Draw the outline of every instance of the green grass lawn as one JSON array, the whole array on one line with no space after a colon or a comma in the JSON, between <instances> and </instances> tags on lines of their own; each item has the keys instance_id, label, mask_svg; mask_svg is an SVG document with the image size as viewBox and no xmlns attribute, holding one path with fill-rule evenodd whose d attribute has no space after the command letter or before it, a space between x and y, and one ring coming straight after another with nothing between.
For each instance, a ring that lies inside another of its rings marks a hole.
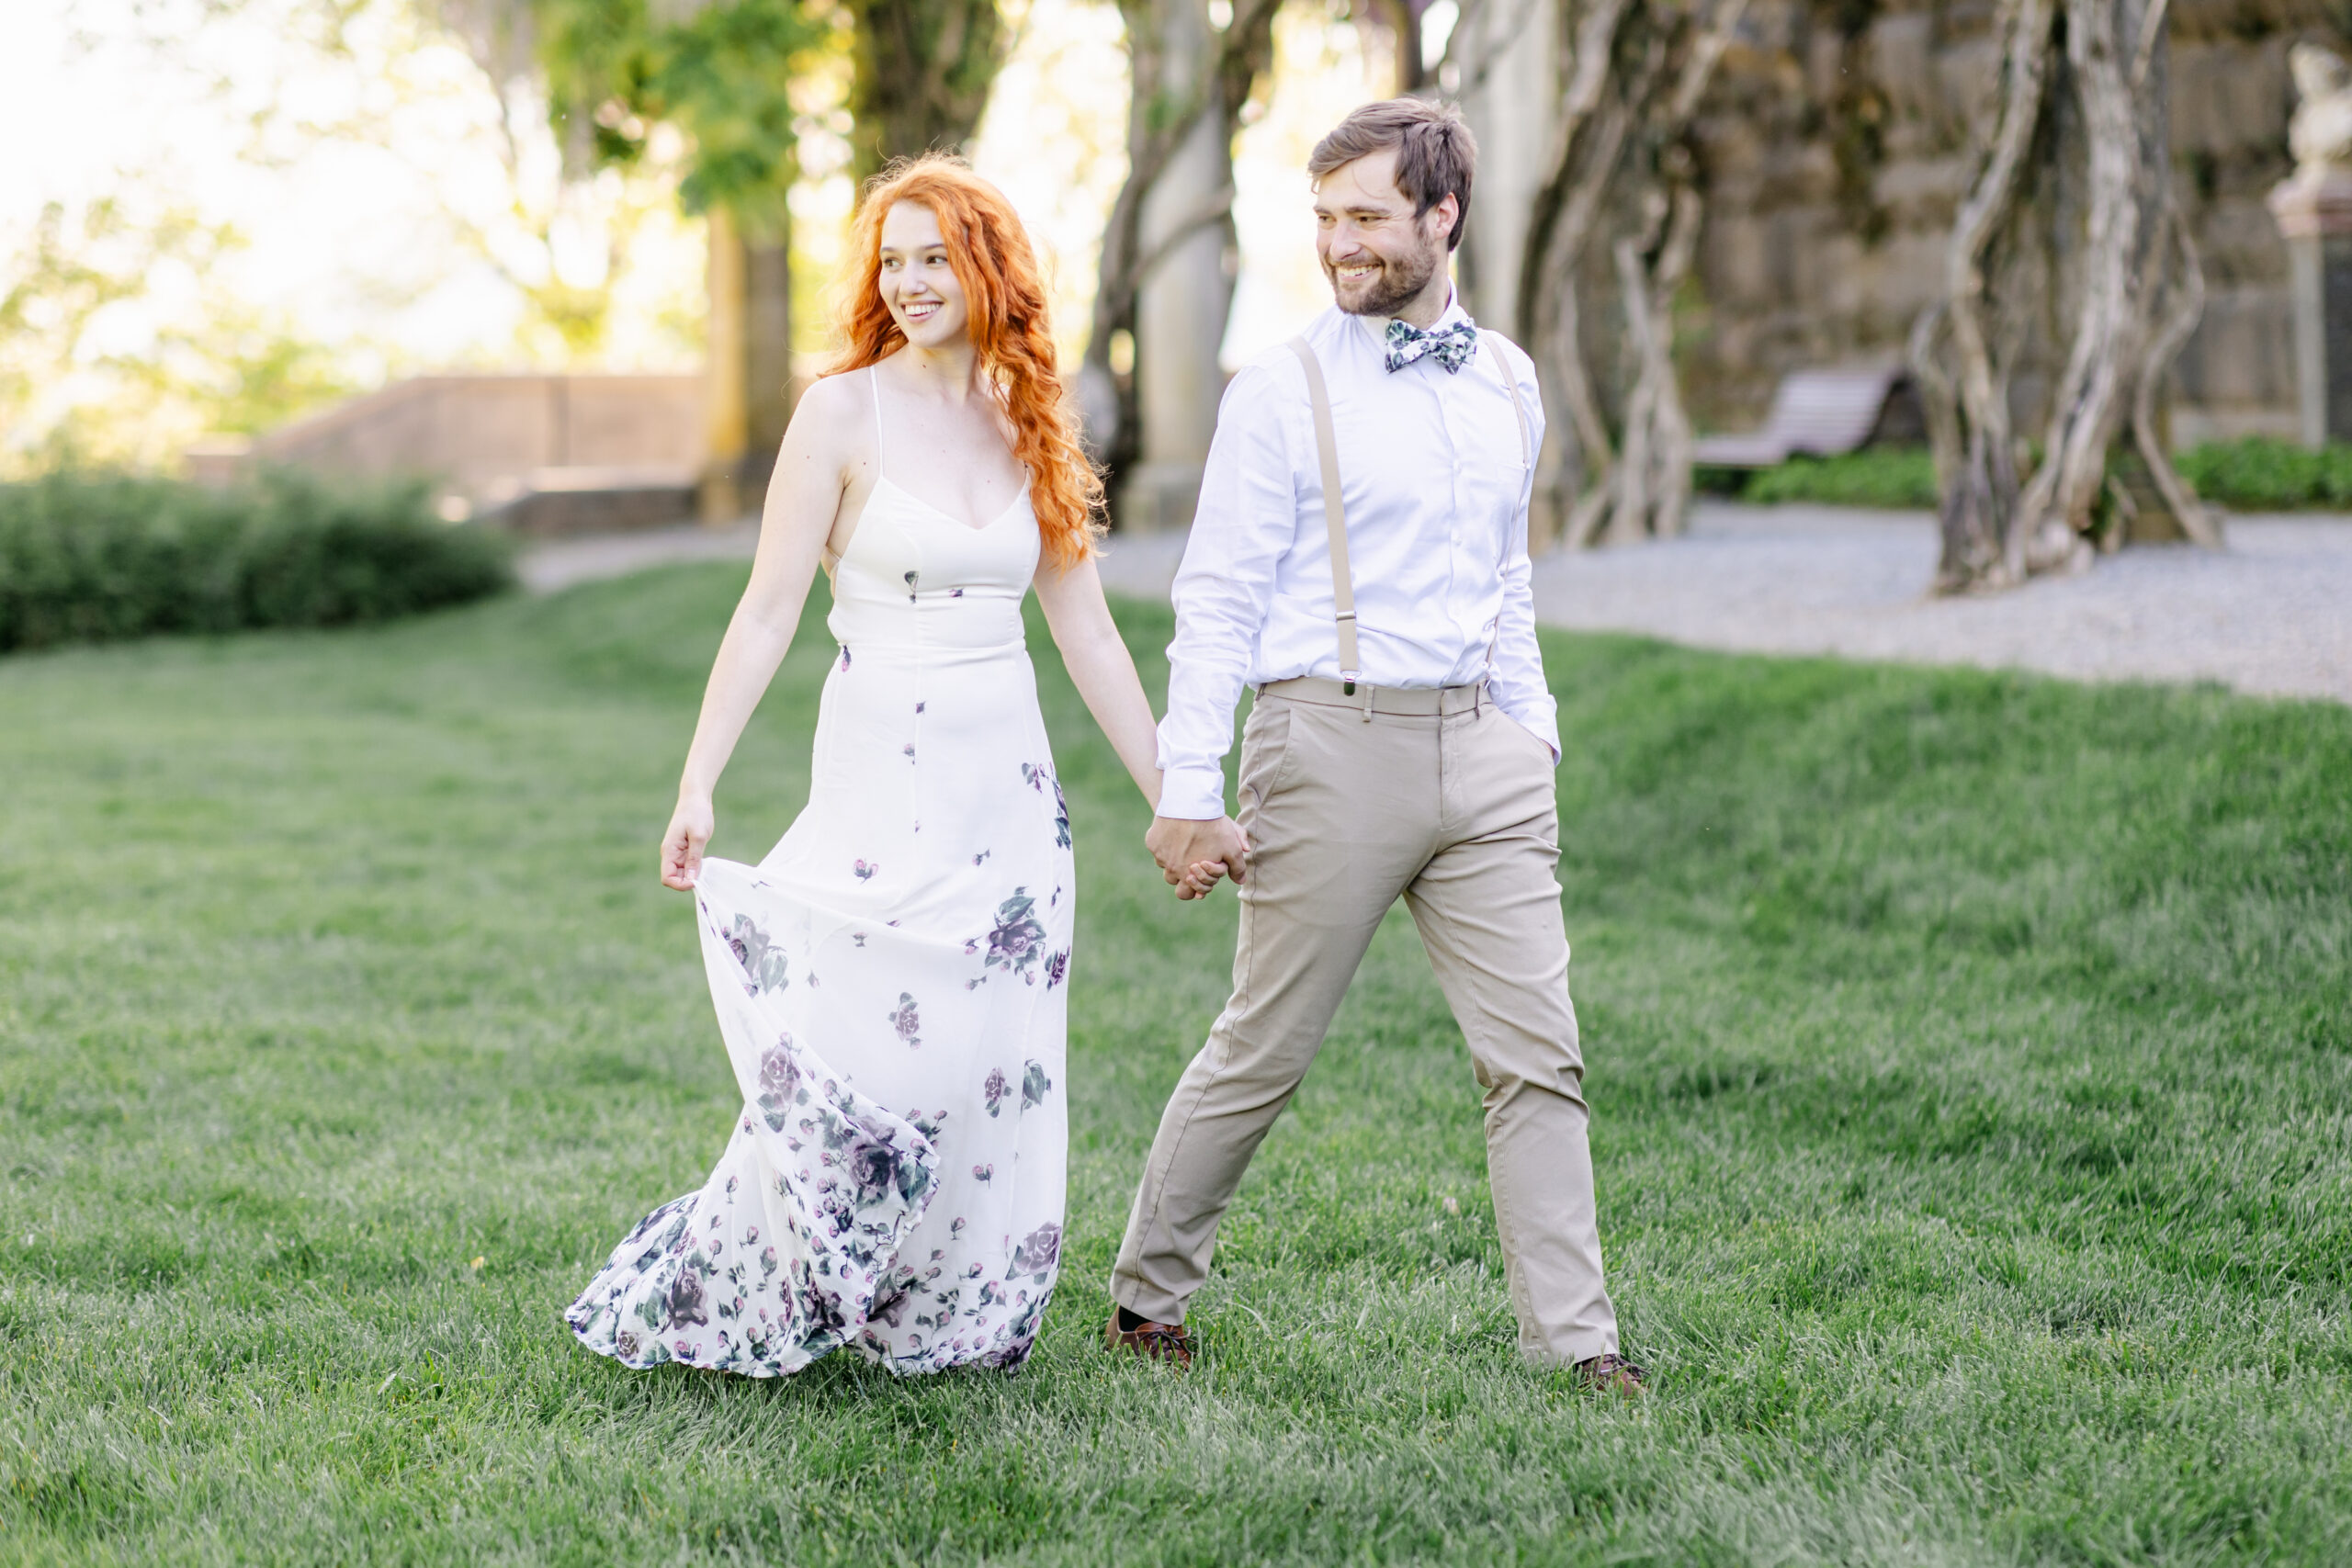
<instances>
[{"instance_id":1,"label":"green grass lawn","mask_svg":"<svg viewBox=\"0 0 2352 1568\"><path fill-rule=\"evenodd\" d=\"M1513 1355L1467 1059L1401 915L1385 931L1316 1071L1246 1181L1195 1316L1207 1351L1189 1377L1102 1355L1103 1280L1160 1102L1223 997L1235 905L1178 906L1143 857L1143 811L1034 631L1084 874L1073 1014L1071 1232L1062 1291L1027 1370L902 1382L842 1357L783 1382L621 1371L575 1348L557 1315L629 1224L706 1173L735 1111L684 901L655 885L654 856L702 676L741 573L697 567L361 632L168 641L0 660L0 1562L2332 1563L2352 1551L2352 711L2186 690L2078 687L2018 676L1719 657L1621 637L1547 638L1564 718L1564 868L1612 1289L1656 1392L1634 1408L1521 1370ZM722 789L719 852L756 858L797 808L827 642L812 622ZM1155 686L1167 611L1122 609Z\"/></svg>"}]
</instances>

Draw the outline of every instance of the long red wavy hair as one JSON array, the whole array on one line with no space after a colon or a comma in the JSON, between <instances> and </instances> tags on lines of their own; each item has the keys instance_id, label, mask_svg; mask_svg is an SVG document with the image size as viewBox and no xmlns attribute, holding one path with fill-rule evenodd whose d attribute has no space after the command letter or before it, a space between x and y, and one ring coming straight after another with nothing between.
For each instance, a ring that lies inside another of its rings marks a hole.
<instances>
[{"instance_id":1,"label":"long red wavy hair","mask_svg":"<svg viewBox=\"0 0 2352 1568\"><path fill-rule=\"evenodd\" d=\"M1035 254L1019 218L1005 197L956 157L931 152L890 166L868 183L854 222L853 246L857 266L840 312L844 349L828 375L860 369L891 355L906 341L878 291L881 230L886 213L899 202L915 202L935 214L951 265L968 302L968 330L984 379L1001 398L1014 432L1013 455L1026 468L1045 558L1064 570L1091 556L1102 528L1103 490L1100 477L1083 451L1077 409L1058 375L1046 294Z\"/></svg>"}]
</instances>

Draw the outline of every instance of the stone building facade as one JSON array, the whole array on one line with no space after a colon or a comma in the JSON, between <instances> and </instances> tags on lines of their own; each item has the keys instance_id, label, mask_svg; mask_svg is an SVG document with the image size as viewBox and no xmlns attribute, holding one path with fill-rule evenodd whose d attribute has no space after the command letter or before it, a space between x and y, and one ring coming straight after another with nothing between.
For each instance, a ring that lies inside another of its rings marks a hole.
<instances>
[{"instance_id":1,"label":"stone building facade","mask_svg":"<svg viewBox=\"0 0 2352 1568\"><path fill-rule=\"evenodd\" d=\"M1898 362L1912 322L1938 291L1949 227L1970 176L1968 110L1991 82L1993 6L1985 0L1749 0L1738 43L1725 57L1699 134L1708 209L1696 283L1678 310L1677 339L1686 396L1701 429L1738 428L1758 420L1780 376L1800 367ZM2171 418L2176 443L2250 433L2293 436L2299 422L2286 248L2263 198L2290 171L2286 126L2294 103L2286 50L2301 38L2335 44L2341 36L2324 0L2173 0L2171 28L2172 132L2179 195L2198 243L2208 291L2202 323L2177 363ZM1480 20L1509 34L1464 106L1489 152L1474 211L1468 286L1474 308L1488 321L1510 321L1519 231L1513 218L1540 177L1550 133L1543 107L1556 91L1558 20L1547 0L1488 0Z\"/></svg>"}]
</instances>

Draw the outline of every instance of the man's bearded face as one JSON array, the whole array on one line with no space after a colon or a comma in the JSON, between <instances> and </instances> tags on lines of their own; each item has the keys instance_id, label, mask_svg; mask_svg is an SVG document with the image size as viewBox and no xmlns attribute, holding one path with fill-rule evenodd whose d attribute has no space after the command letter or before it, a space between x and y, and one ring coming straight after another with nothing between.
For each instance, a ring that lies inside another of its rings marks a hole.
<instances>
[{"instance_id":1,"label":"man's bearded face","mask_svg":"<svg viewBox=\"0 0 2352 1568\"><path fill-rule=\"evenodd\" d=\"M1336 169L1324 178L1317 189L1317 254L1340 309L1353 315L1391 316L1418 294L1445 267L1453 209L1450 197L1419 215L1395 182L1396 155L1393 149L1368 155Z\"/></svg>"}]
</instances>

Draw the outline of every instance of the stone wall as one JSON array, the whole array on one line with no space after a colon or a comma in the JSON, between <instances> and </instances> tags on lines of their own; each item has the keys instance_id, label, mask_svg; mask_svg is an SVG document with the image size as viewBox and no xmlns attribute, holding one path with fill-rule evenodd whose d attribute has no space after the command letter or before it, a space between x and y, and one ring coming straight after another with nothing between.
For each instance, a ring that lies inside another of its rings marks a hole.
<instances>
[{"instance_id":1,"label":"stone wall","mask_svg":"<svg viewBox=\"0 0 2352 1568\"><path fill-rule=\"evenodd\" d=\"M704 378L692 375L517 373L428 375L402 380L276 430L255 441L209 438L186 453L186 471L198 482L226 483L252 463L282 464L353 477L413 476L429 479L468 510L507 504L531 490L576 493L590 489L691 488L707 453Z\"/></svg>"},{"instance_id":2,"label":"stone wall","mask_svg":"<svg viewBox=\"0 0 2352 1568\"><path fill-rule=\"evenodd\" d=\"M1702 137L1710 206L1698 283L1679 319L1679 352L1694 415L1702 428L1739 428L1759 420L1779 376L1799 366L1898 360L1911 322L1938 289L1945 237L1968 178L1966 109L1990 83L1992 7L1981 0L1751 0L1741 43L1727 58ZM2173 137L2181 197L2197 238L2209 290L2203 322L2176 366L2175 440L2256 432L2292 435L2298 424L2285 249L2262 198L2290 170L2285 131L2293 99L2285 51L2298 38L2333 38L2322 0L2175 0L2172 52Z\"/></svg>"}]
</instances>

